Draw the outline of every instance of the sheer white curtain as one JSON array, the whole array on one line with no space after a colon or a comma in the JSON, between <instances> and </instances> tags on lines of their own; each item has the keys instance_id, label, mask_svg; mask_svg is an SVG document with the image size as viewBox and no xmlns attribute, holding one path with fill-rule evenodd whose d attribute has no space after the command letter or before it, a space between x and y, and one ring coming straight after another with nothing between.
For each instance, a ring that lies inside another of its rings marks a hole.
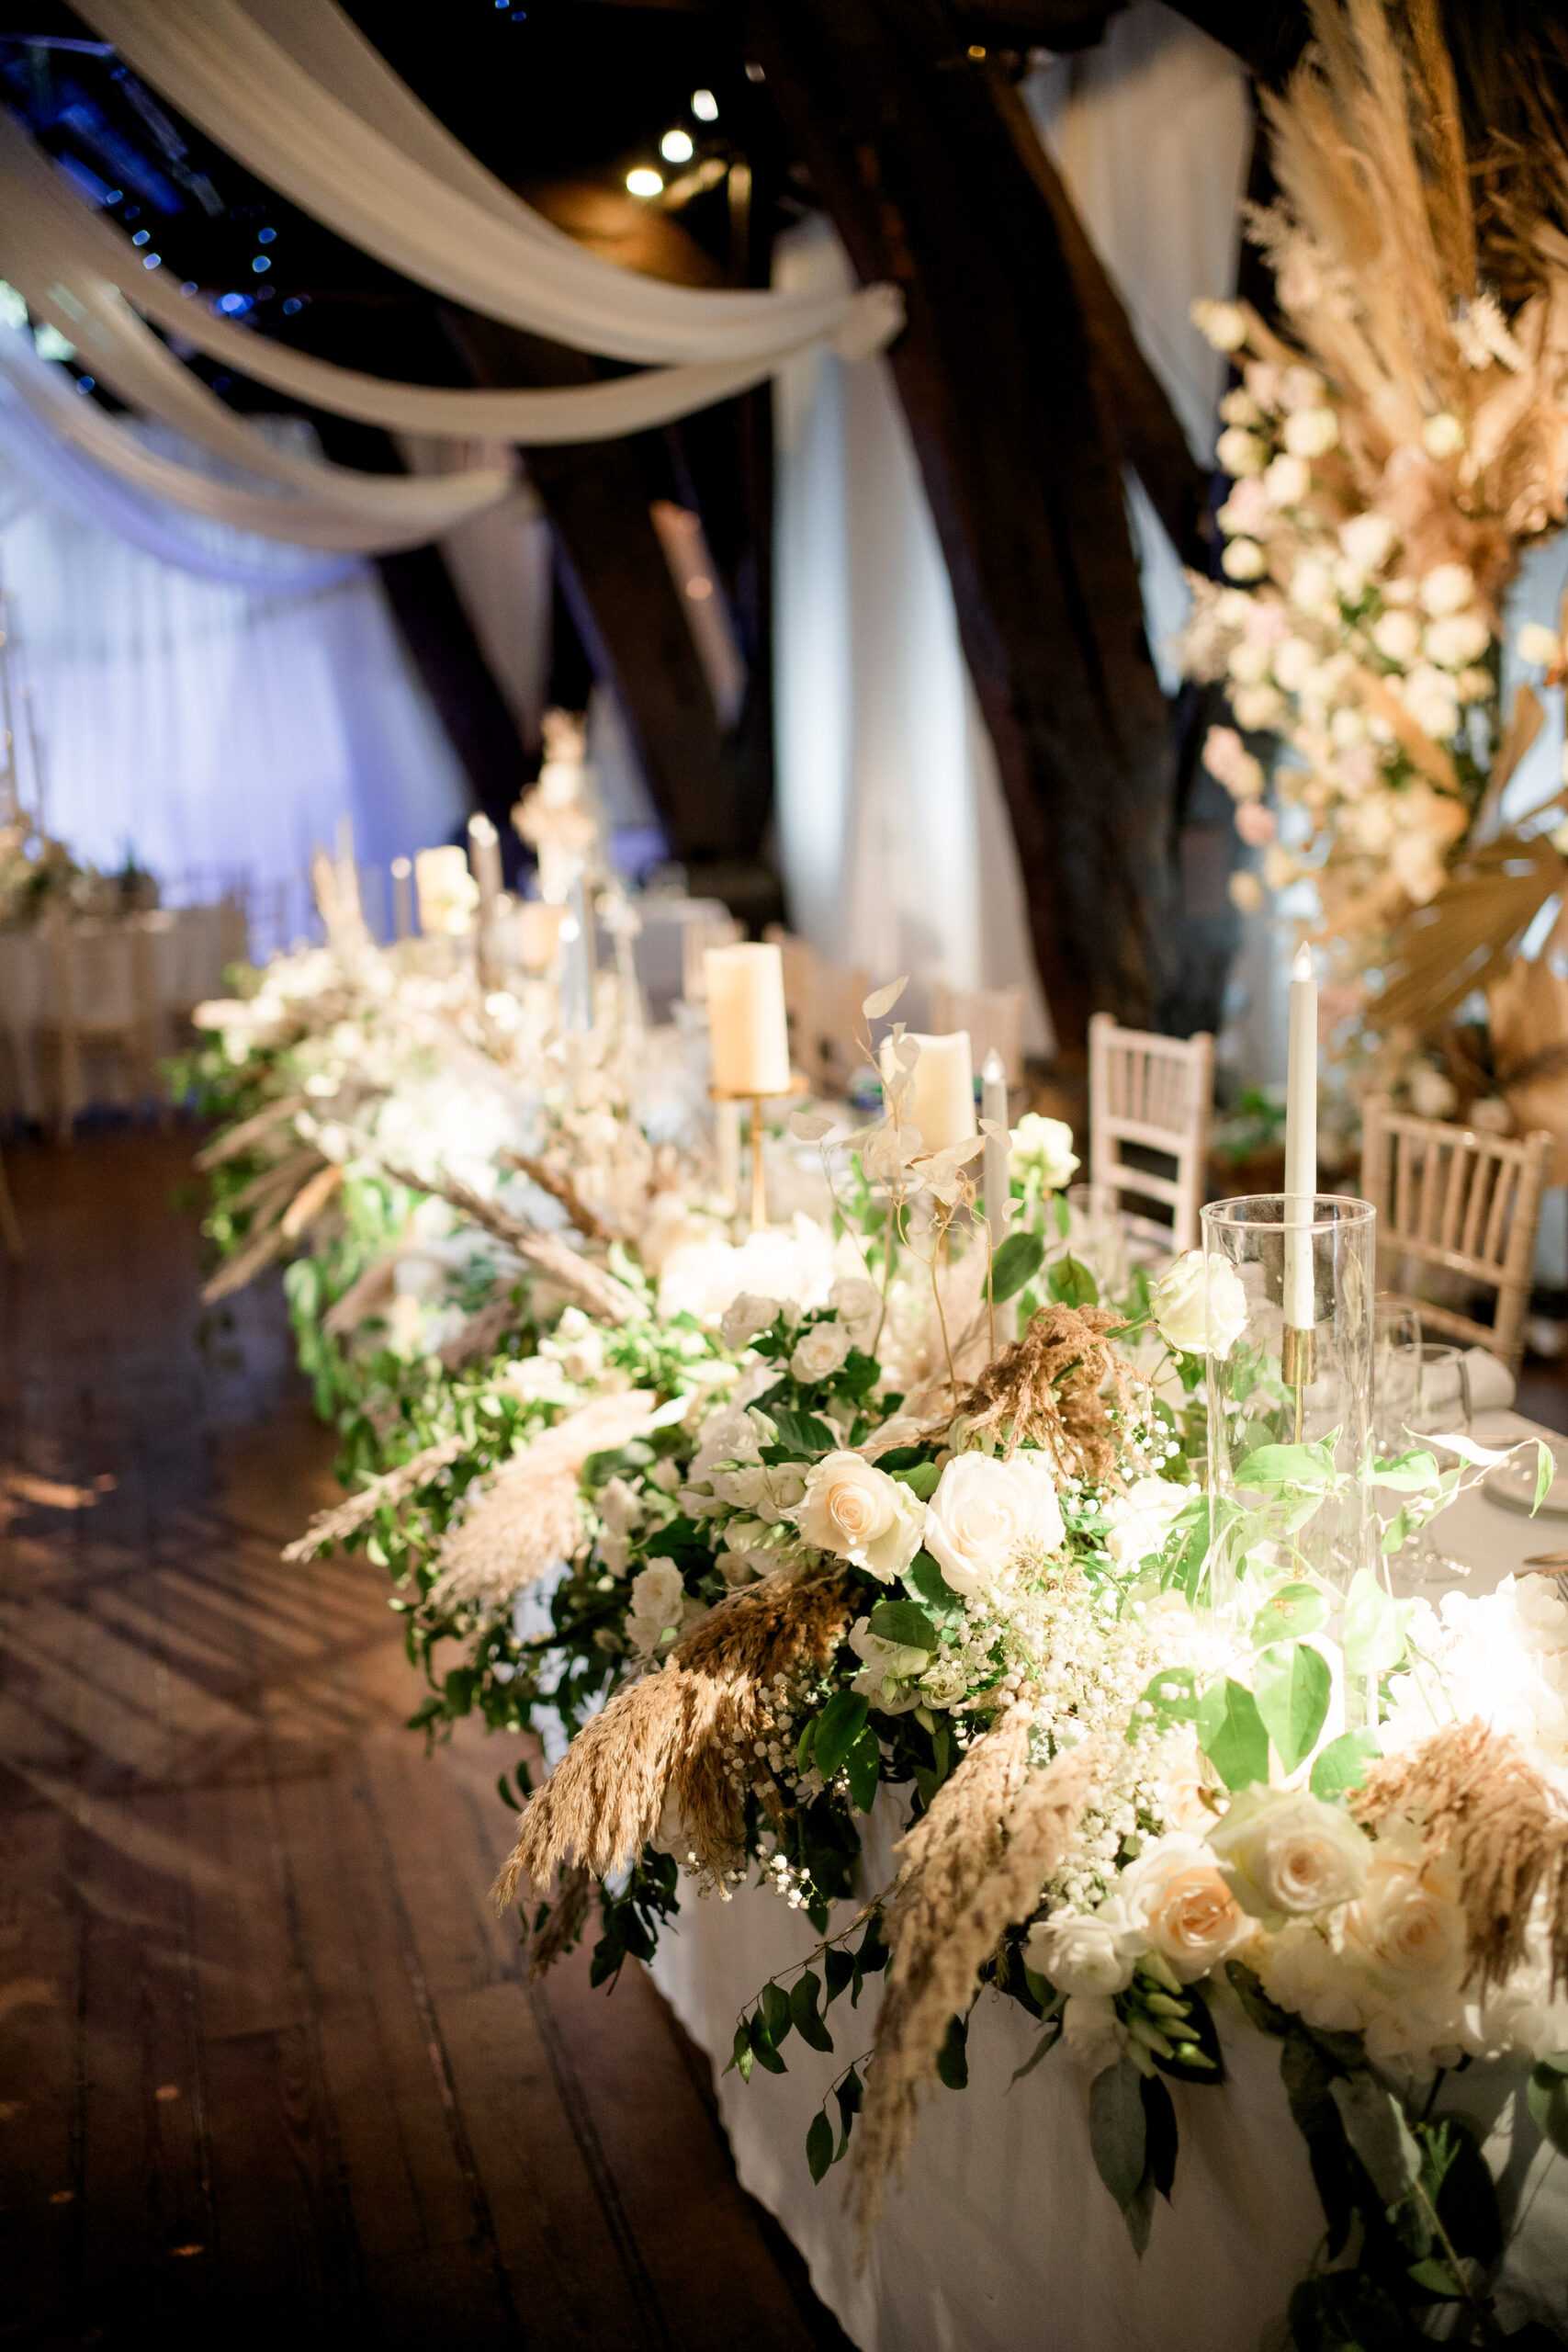
<instances>
[{"instance_id":1,"label":"sheer white curtain","mask_svg":"<svg viewBox=\"0 0 1568 2352\"><path fill-rule=\"evenodd\" d=\"M963 658L945 566L889 369L880 357L850 362L821 350L789 363L776 394L777 511L775 666L780 848L793 922L827 956L864 963L879 980L906 970L964 987L1027 985L1030 1049L1045 1047L1049 1030L1030 948L1022 885L992 749ZM830 227L816 220L789 233L777 252L776 280L789 290L825 289L849 282L848 260ZM928 1014L912 984L908 1015L917 1026Z\"/></svg>"},{"instance_id":2,"label":"sheer white curtain","mask_svg":"<svg viewBox=\"0 0 1568 2352\"><path fill-rule=\"evenodd\" d=\"M43 749L50 830L100 865L118 862L129 843L154 871L243 867L263 887L299 875L341 813L353 816L359 856L376 865L451 834L468 801L457 759L407 658L373 570L247 540L220 525L179 518L186 533L202 532L219 578L159 558L92 514L86 498L62 495L45 461L0 419L0 558Z\"/></svg>"}]
</instances>

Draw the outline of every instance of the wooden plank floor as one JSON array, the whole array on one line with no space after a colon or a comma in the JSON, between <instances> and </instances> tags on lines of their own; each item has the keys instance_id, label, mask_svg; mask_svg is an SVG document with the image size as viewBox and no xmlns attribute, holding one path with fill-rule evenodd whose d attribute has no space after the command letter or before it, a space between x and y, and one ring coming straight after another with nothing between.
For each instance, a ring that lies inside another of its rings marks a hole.
<instances>
[{"instance_id":1,"label":"wooden plank floor","mask_svg":"<svg viewBox=\"0 0 1568 2352\"><path fill-rule=\"evenodd\" d=\"M701 2352L744 2339L750 2352L844 2346L787 2242L737 2187L705 2066L639 1971L609 1997L590 1992L581 1956L539 1990L522 1983L514 1929L493 1919L484 1894L512 1826L493 1788L506 1748L467 1735L431 1759L401 1724L419 1696L378 1573L359 1559L287 1569L277 1548L331 1493L330 1448L293 1375L276 1286L236 1301L231 1324L199 1339L194 1224L171 1207L193 1140L118 1129L80 1138L71 1151L6 1147L29 1253L19 1275L0 1266L0 2345L455 2345Z\"/></svg>"}]
</instances>

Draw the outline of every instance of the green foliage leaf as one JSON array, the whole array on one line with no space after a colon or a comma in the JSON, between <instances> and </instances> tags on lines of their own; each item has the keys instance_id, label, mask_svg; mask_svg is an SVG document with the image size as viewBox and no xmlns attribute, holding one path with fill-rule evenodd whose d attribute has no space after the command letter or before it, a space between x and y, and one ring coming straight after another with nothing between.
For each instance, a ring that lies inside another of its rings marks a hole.
<instances>
[{"instance_id":1,"label":"green foliage leaf","mask_svg":"<svg viewBox=\"0 0 1568 2352\"><path fill-rule=\"evenodd\" d=\"M813 1758L825 1781L831 1781L869 1719L870 1704L865 1696L846 1687L835 1691L817 1718Z\"/></svg>"},{"instance_id":2,"label":"green foliage leaf","mask_svg":"<svg viewBox=\"0 0 1568 2352\"><path fill-rule=\"evenodd\" d=\"M1055 1261L1050 1268L1047 1279L1047 1289L1053 1301L1076 1307L1091 1306L1100 1305L1099 1283L1090 1269L1069 1254Z\"/></svg>"},{"instance_id":3,"label":"green foliage leaf","mask_svg":"<svg viewBox=\"0 0 1568 2352\"><path fill-rule=\"evenodd\" d=\"M1327 2089L1338 2111L1346 2136L1368 2174L1382 2202L1386 2206L1400 2204L1420 2177L1423 2153L1409 2127L1399 2101L1367 2068L1360 2068L1332 2079Z\"/></svg>"},{"instance_id":4,"label":"green foliage leaf","mask_svg":"<svg viewBox=\"0 0 1568 2352\"><path fill-rule=\"evenodd\" d=\"M777 1982L770 1981L763 1988L760 1997L761 2012L772 2041L776 2047L789 2034L792 2019L792 2006L790 1995Z\"/></svg>"},{"instance_id":5,"label":"green foliage leaf","mask_svg":"<svg viewBox=\"0 0 1568 2352\"><path fill-rule=\"evenodd\" d=\"M895 1598L881 1601L873 1609L869 1622L871 1633L888 1642L932 1652L937 1647L937 1628L926 1611L915 1601Z\"/></svg>"},{"instance_id":6,"label":"green foliage leaf","mask_svg":"<svg viewBox=\"0 0 1568 2352\"><path fill-rule=\"evenodd\" d=\"M1550 1447L1545 1442L1538 1440L1536 1443L1537 1460L1537 1472L1531 1510L1531 1518L1539 1510L1552 1485L1556 1475L1556 1462Z\"/></svg>"},{"instance_id":7,"label":"green foliage leaf","mask_svg":"<svg viewBox=\"0 0 1568 2352\"><path fill-rule=\"evenodd\" d=\"M1361 1568L1352 1579L1345 1606L1343 1644L1346 1673L1353 1677L1378 1675L1393 1670L1404 1656L1408 1628L1415 1608L1414 1600L1393 1600L1372 1569Z\"/></svg>"},{"instance_id":8,"label":"green foliage leaf","mask_svg":"<svg viewBox=\"0 0 1568 2352\"><path fill-rule=\"evenodd\" d=\"M806 2154L813 2182L819 2185L833 2159L834 2135L826 2111L819 2109L813 2117L807 2134Z\"/></svg>"},{"instance_id":9,"label":"green foliage leaf","mask_svg":"<svg viewBox=\"0 0 1568 2352\"><path fill-rule=\"evenodd\" d=\"M931 1614L939 1620L950 1619L962 1612L963 1600L947 1584L935 1559L922 1549L917 1552L902 1580L906 1589Z\"/></svg>"},{"instance_id":10,"label":"green foliage leaf","mask_svg":"<svg viewBox=\"0 0 1568 2352\"><path fill-rule=\"evenodd\" d=\"M889 1474L909 1487L922 1501L929 1499L940 1481L942 1473L937 1464L928 1461L919 1461L905 1468L894 1470ZM877 1467L883 1467L885 1459L878 1461Z\"/></svg>"},{"instance_id":11,"label":"green foliage leaf","mask_svg":"<svg viewBox=\"0 0 1568 2352\"><path fill-rule=\"evenodd\" d=\"M1314 1585L1297 1581L1277 1589L1259 1610L1251 1626L1251 1639L1255 1646L1262 1649L1283 1641L1299 1639L1322 1628L1332 1610L1329 1596Z\"/></svg>"},{"instance_id":12,"label":"green foliage leaf","mask_svg":"<svg viewBox=\"0 0 1568 2352\"><path fill-rule=\"evenodd\" d=\"M1266 1444L1250 1451L1235 1464L1235 1482L1238 1489L1266 1492L1290 1490L1301 1493L1325 1494L1337 1484L1331 1439L1301 1444Z\"/></svg>"},{"instance_id":13,"label":"green foliage leaf","mask_svg":"<svg viewBox=\"0 0 1568 2352\"><path fill-rule=\"evenodd\" d=\"M748 2024L744 2021L736 2028L731 2058L724 2072L739 2071L743 2081L750 2082L753 2063L753 2055Z\"/></svg>"},{"instance_id":14,"label":"green foliage leaf","mask_svg":"<svg viewBox=\"0 0 1568 2352\"><path fill-rule=\"evenodd\" d=\"M854 2116L860 2112L863 2098L863 2085L857 2070L852 2065L844 2080L838 2086L834 2095L838 2104L840 2117L840 2136L834 2158L835 2163L840 2159L848 2147Z\"/></svg>"},{"instance_id":15,"label":"green foliage leaf","mask_svg":"<svg viewBox=\"0 0 1568 2352\"><path fill-rule=\"evenodd\" d=\"M1412 2282L1440 2300L1457 2301L1462 2299L1464 2291L1445 2263L1436 2258L1428 2258L1410 2266L1407 2274Z\"/></svg>"},{"instance_id":16,"label":"green foliage leaf","mask_svg":"<svg viewBox=\"0 0 1568 2352\"><path fill-rule=\"evenodd\" d=\"M792 1456L814 1458L837 1449L840 1442L830 1426L815 1415L775 1404L766 1408L777 1430L780 1442L788 1448Z\"/></svg>"},{"instance_id":17,"label":"green foliage leaf","mask_svg":"<svg viewBox=\"0 0 1568 2352\"><path fill-rule=\"evenodd\" d=\"M789 2013L796 2030L810 2048L831 2052L834 2046L831 2036L818 2011L822 1989L820 1978L808 1969L796 1981L789 1995Z\"/></svg>"},{"instance_id":18,"label":"green foliage leaf","mask_svg":"<svg viewBox=\"0 0 1568 2352\"><path fill-rule=\"evenodd\" d=\"M1200 1745L1228 1789L1235 1791L1268 1779L1269 1736L1251 1690L1229 1677L1204 1692L1197 1710L1196 1725Z\"/></svg>"},{"instance_id":19,"label":"green foliage leaf","mask_svg":"<svg viewBox=\"0 0 1568 2352\"><path fill-rule=\"evenodd\" d=\"M991 1272L991 1296L995 1303L1001 1303L1016 1295L1037 1273L1043 1259L1045 1244L1041 1235L1019 1231L1009 1236L993 1255Z\"/></svg>"},{"instance_id":20,"label":"green foliage leaf","mask_svg":"<svg viewBox=\"0 0 1568 2352\"><path fill-rule=\"evenodd\" d=\"M1315 1760L1310 1778L1311 1792L1327 1802L1363 1784L1369 1765L1381 1752L1376 1739L1365 1730L1344 1733L1328 1744Z\"/></svg>"},{"instance_id":21,"label":"green foliage leaf","mask_svg":"<svg viewBox=\"0 0 1568 2352\"><path fill-rule=\"evenodd\" d=\"M868 1724L859 1734L844 1758L852 1803L863 1812L869 1812L875 1800L880 1776L881 1754L877 1736Z\"/></svg>"},{"instance_id":22,"label":"green foliage leaf","mask_svg":"<svg viewBox=\"0 0 1568 2352\"><path fill-rule=\"evenodd\" d=\"M1440 1471L1435 1456L1425 1449L1415 1449L1391 1460L1375 1462L1372 1474L1373 1483L1393 1490L1421 1493L1436 1491L1440 1484Z\"/></svg>"},{"instance_id":23,"label":"green foliage leaf","mask_svg":"<svg viewBox=\"0 0 1568 2352\"><path fill-rule=\"evenodd\" d=\"M761 2010L754 2012L750 2022L749 2036L754 2060L767 2071L780 2075L787 2071L785 2064L774 2045L762 2015Z\"/></svg>"},{"instance_id":24,"label":"green foliage leaf","mask_svg":"<svg viewBox=\"0 0 1568 2352\"><path fill-rule=\"evenodd\" d=\"M1287 1774L1292 1772L1314 1747L1327 1715L1333 1678L1326 1658L1309 1643L1292 1641L1261 1651L1254 1663L1253 1690L1258 1713Z\"/></svg>"},{"instance_id":25,"label":"green foliage leaf","mask_svg":"<svg viewBox=\"0 0 1568 2352\"><path fill-rule=\"evenodd\" d=\"M1529 2078L1527 2092L1529 2112L1539 2130L1559 2154L1568 2154L1568 2078L1560 2069L1560 2061L1554 2057L1537 2064Z\"/></svg>"},{"instance_id":26,"label":"green foliage leaf","mask_svg":"<svg viewBox=\"0 0 1568 2352\"><path fill-rule=\"evenodd\" d=\"M1156 2191L1169 2200L1179 2150L1179 2129L1174 2106L1165 2083L1156 2075L1141 2077L1141 2092L1145 2125L1146 2163Z\"/></svg>"},{"instance_id":27,"label":"green foliage leaf","mask_svg":"<svg viewBox=\"0 0 1568 2352\"><path fill-rule=\"evenodd\" d=\"M835 1944L828 1947L823 1956L824 1973L826 1981L826 2006L829 2006L849 1985L854 1973L853 1957L840 1945Z\"/></svg>"},{"instance_id":28,"label":"green foliage leaf","mask_svg":"<svg viewBox=\"0 0 1568 2352\"><path fill-rule=\"evenodd\" d=\"M1131 1715L1125 1737L1128 1744L1134 1742L1151 1723L1151 1717L1139 1712L1145 1705L1152 1710L1152 1725L1160 1731L1174 1724L1194 1720L1199 1710L1196 1670L1188 1667L1174 1667L1158 1671L1146 1687Z\"/></svg>"},{"instance_id":29,"label":"green foliage leaf","mask_svg":"<svg viewBox=\"0 0 1568 2352\"><path fill-rule=\"evenodd\" d=\"M1089 2088L1089 2131L1091 2152L1101 2179L1119 2207L1124 2211L1135 2199L1145 2174L1147 2153L1147 2127L1143 2094L1143 2077L1130 2058L1124 2056L1094 2077Z\"/></svg>"},{"instance_id":30,"label":"green foliage leaf","mask_svg":"<svg viewBox=\"0 0 1568 2352\"><path fill-rule=\"evenodd\" d=\"M942 2083L950 2089L961 2090L967 2086L968 2075L966 2052L967 2019L955 2015L950 2021L944 2040L937 2058L937 2071Z\"/></svg>"}]
</instances>

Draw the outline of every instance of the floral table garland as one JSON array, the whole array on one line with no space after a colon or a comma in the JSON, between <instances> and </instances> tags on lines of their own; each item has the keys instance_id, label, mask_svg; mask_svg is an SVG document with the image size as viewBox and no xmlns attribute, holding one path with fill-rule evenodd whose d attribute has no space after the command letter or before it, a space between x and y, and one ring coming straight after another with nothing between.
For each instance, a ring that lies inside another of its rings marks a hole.
<instances>
[{"instance_id":1,"label":"floral table garland","mask_svg":"<svg viewBox=\"0 0 1568 2352\"><path fill-rule=\"evenodd\" d=\"M390 1573L432 1693L413 1722L433 1733L476 1707L493 1729L566 1736L561 1760L526 1804L502 1894L519 1898L537 1969L593 1928L595 1981L651 1952L685 1876L720 1897L755 1870L821 1932L811 1961L762 1986L737 2023L732 2065L781 2072L790 2034L824 2050L869 1975L886 1978L869 2054L844 2067L811 2127L804 2157L818 2178L846 2155L862 2227L910 2149L927 2087L963 2083L967 2015L983 1985L1018 2002L1088 2075L1094 2156L1140 2250L1179 2158L1168 2081L1219 2086L1226 2015L1272 2037L1325 2207L1323 2253L1289 2314L1299 2346L1414 2341L1439 2305L1465 2340L1488 2340L1504 2226L1474 2131L1431 2106L1436 2081L1477 2055L1516 2054L1540 2131L1568 2149L1568 1611L1548 1589L1511 1579L1485 1600L1393 1602L1374 1577L1346 1597L1279 1575L1260 1544L1235 1611L1206 1608L1202 1362L1236 1343L1237 1299L1194 1255L1113 1306L1060 1247L1066 1131L1030 1119L1011 1137L1017 1231L993 1261L972 1240L970 1154L926 1154L904 1114L912 1048L900 1044L883 1121L843 1139L807 1117L835 1188L834 1224L728 1240L695 1157L671 1147L662 1191L606 1044L570 1069L543 1025L487 1012L469 983L411 978L363 945L276 965L250 996L211 1012L215 1041L190 1073L226 1127L207 1152L220 1190L210 1230L236 1268L311 1240L287 1273L303 1356L344 1435L346 1497L292 1551L360 1544ZM885 1786L902 1793L910 1815L893 1884L841 1923L865 1815ZM1393 1544L1492 1456L1449 1469L1423 1450L1383 1466ZM1312 1489L1312 1449L1276 1448L1281 1509ZM1346 1726L1346 1679L1375 1682L1376 1726ZM1022 1302L1023 1340L996 1351L993 1310L1010 1292ZM439 1284L395 1285L421 1254Z\"/></svg>"}]
</instances>

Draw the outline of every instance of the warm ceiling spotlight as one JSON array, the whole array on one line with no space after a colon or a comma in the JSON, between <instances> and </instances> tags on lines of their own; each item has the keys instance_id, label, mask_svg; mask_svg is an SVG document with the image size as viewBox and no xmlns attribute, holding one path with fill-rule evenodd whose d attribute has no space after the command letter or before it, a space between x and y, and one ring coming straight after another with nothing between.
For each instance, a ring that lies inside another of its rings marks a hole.
<instances>
[{"instance_id":1,"label":"warm ceiling spotlight","mask_svg":"<svg viewBox=\"0 0 1568 2352\"><path fill-rule=\"evenodd\" d=\"M667 162L681 165L691 161L694 152L694 142L690 135L683 130L677 128L665 132L660 141L660 153Z\"/></svg>"},{"instance_id":2,"label":"warm ceiling spotlight","mask_svg":"<svg viewBox=\"0 0 1568 2352\"><path fill-rule=\"evenodd\" d=\"M649 199L662 194L664 183L661 174L649 167L637 167L626 173L626 187L631 195L640 199Z\"/></svg>"},{"instance_id":3,"label":"warm ceiling spotlight","mask_svg":"<svg viewBox=\"0 0 1568 2352\"><path fill-rule=\"evenodd\" d=\"M716 121L718 115L718 106L714 92L705 88L695 90L691 98L691 111L697 119L705 122Z\"/></svg>"}]
</instances>

